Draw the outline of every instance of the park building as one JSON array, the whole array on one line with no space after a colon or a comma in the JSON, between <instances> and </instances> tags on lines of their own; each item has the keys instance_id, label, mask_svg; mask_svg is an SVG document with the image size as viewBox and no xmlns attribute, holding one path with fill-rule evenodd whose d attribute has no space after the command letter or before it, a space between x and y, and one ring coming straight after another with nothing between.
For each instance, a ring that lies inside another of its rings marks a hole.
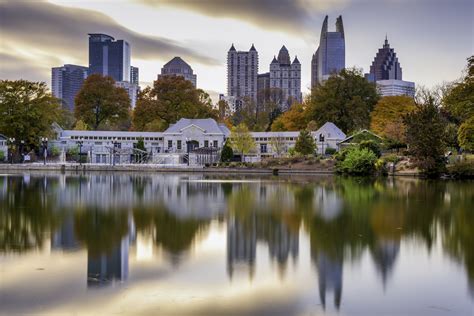
<instances>
[{"instance_id":1,"label":"park building","mask_svg":"<svg viewBox=\"0 0 474 316\"><path fill-rule=\"evenodd\" d=\"M49 147L57 147L62 154L73 148L80 146L80 152L87 155L87 162L101 164L124 163L148 163L170 165L178 165L183 164L196 165L217 162L220 156L220 152L226 141L230 136L230 131L224 124L220 124L212 119L192 119L182 118L163 132L92 131L64 130L56 126L57 139L49 143ZM250 132L257 146L245 157L246 161L258 161L266 157L277 157L286 155L289 149L295 146L299 132ZM346 138L345 134L331 122L327 122L316 131L311 132L316 144L316 151L323 154L327 148L338 149L338 143ZM139 140L143 140L144 150L136 148ZM137 156L142 157L137 161Z\"/></svg>"}]
</instances>

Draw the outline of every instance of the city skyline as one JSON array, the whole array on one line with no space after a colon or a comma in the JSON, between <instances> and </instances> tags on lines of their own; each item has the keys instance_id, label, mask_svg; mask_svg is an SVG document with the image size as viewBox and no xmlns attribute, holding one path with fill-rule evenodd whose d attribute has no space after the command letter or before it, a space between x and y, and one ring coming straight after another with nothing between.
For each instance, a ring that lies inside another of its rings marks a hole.
<instances>
[{"instance_id":1,"label":"city skyline","mask_svg":"<svg viewBox=\"0 0 474 316\"><path fill-rule=\"evenodd\" d=\"M2 39L0 53L2 64L0 75L2 79L23 79L44 81L50 84L51 68L64 64L88 65L87 33L104 33L129 42L133 49L132 64L140 69L141 85L148 85L154 80L164 64L176 55L186 60L200 77L200 87L210 92L216 102L216 93L226 93L226 53L231 44L245 49L254 43L259 53L259 60L262 65L268 64L283 44L297 57L302 66L301 86L303 94L307 93L310 85L311 57L319 45L320 29L326 14L332 22L339 15L343 15L346 40L346 67L355 66L368 73L374 55L387 34L399 57L403 62L404 77L418 85L432 86L459 78L465 65L465 60L473 51L472 3L463 0L451 1L365 1L280 1L280 6L272 6L264 0L256 4L245 0L237 3L221 1L208 1L199 6L190 1L120 1L120 6L113 6L110 1L90 2L57 0L46 2L31 2L21 1L0 4L0 22ZM187 23L175 24L176 19L185 19ZM334 31L334 25L329 24L329 32Z\"/></svg>"}]
</instances>

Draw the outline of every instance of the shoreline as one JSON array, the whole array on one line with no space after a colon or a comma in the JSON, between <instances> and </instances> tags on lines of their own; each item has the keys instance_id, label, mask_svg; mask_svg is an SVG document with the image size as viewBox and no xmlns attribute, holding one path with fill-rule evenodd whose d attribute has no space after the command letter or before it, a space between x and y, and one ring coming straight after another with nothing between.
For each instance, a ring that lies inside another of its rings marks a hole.
<instances>
[{"instance_id":1,"label":"shoreline","mask_svg":"<svg viewBox=\"0 0 474 316\"><path fill-rule=\"evenodd\" d=\"M35 171L48 171L71 172L138 172L167 173L201 173L242 174L282 175L336 175L335 171L327 170L310 169L266 168L237 168L201 167L175 166L159 167L156 165L142 165L138 164L128 165L122 165L84 164L80 165L76 164L0 164L0 171L12 171L16 172ZM393 176L414 177L418 178L421 176L416 172L398 172L391 174L387 176Z\"/></svg>"}]
</instances>

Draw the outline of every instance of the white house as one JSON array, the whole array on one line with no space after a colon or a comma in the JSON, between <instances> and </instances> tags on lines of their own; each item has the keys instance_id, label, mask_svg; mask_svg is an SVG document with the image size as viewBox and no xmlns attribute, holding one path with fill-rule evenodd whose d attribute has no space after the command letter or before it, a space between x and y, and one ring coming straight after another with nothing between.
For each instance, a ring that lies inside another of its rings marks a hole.
<instances>
[{"instance_id":1,"label":"white house","mask_svg":"<svg viewBox=\"0 0 474 316\"><path fill-rule=\"evenodd\" d=\"M6 160L8 157L8 150L7 137L1 134L0 135L0 152L2 152L3 153L3 160ZM0 158L2 155L2 154L0 154Z\"/></svg>"}]
</instances>

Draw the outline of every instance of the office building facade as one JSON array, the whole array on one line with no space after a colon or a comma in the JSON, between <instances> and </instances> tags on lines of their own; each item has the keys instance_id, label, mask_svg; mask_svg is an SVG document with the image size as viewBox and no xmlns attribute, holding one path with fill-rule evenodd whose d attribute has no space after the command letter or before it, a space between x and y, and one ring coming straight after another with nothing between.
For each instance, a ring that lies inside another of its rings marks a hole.
<instances>
[{"instance_id":1,"label":"office building facade","mask_svg":"<svg viewBox=\"0 0 474 316\"><path fill-rule=\"evenodd\" d=\"M125 89L129 95L131 108L133 109L135 108L138 95L140 88L138 85L127 81L116 81L115 86Z\"/></svg>"},{"instance_id":2,"label":"office building facade","mask_svg":"<svg viewBox=\"0 0 474 316\"><path fill-rule=\"evenodd\" d=\"M174 58L164 65L158 78L159 79L165 76L180 76L189 81L197 88L197 75L193 73L193 70L189 64L185 62L182 58L178 57L174 57Z\"/></svg>"},{"instance_id":3,"label":"office building facade","mask_svg":"<svg viewBox=\"0 0 474 316\"><path fill-rule=\"evenodd\" d=\"M100 74L104 76L111 76L116 81L130 81L130 71L131 67L130 63L131 49L129 43L124 40L116 40L111 36L104 34L99 34L95 33L93 34L89 34L89 74Z\"/></svg>"},{"instance_id":4,"label":"office building facade","mask_svg":"<svg viewBox=\"0 0 474 316\"><path fill-rule=\"evenodd\" d=\"M139 68L137 67L131 66L130 69L130 83L133 84L139 85Z\"/></svg>"},{"instance_id":5,"label":"office building facade","mask_svg":"<svg viewBox=\"0 0 474 316\"><path fill-rule=\"evenodd\" d=\"M388 80L380 80L376 81L377 88L381 96L395 96L404 95L412 97L416 96L415 95L415 83L407 81L392 79Z\"/></svg>"},{"instance_id":6,"label":"office building facade","mask_svg":"<svg viewBox=\"0 0 474 316\"><path fill-rule=\"evenodd\" d=\"M238 109L239 104L245 97L257 102L258 84L258 53L253 44L249 51L237 51L233 44L228 52L227 61L227 96L235 98L237 103L236 106Z\"/></svg>"},{"instance_id":7,"label":"office building facade","mask_svg":"<svg viewBox=\"0 0 474 316\"><path fill-rule=\"evenodd\" d=\"M270 65L270 89L281 90L280 108L285 111L290 107L293 102L302 102L301 85L301 65L296 56L291 63L288 49L284 46L279 50L278 58L274 57L274 58Z\"/></svg>"},{"instance_id":8,"label":"office building facade","mask_svg":"<svg viewBox=\"0 0 474 316\"><path fill-rule=\"evenodd\" d=\"M339 72L345 68L345 36L342 18L342 16L339 16L336 21L336 32L328 32L328 16L326 16L324 20L321 32L319 46L312 58L311 69L311 86L315 86L316 84L320 84L331 75Z\"/></svg>"},{"instance_id":9,"label":"office building facade","mask_svg":"<svg viewBox=\"0 0 474 316\"><path fill-rule=\"evenodd\" d=\"M393 48L391 48L386 37L383 47L379 49L370 67L370 72L367 76L369 81L373 82L381 80L402 80L402 69L398 60L398 58Z\"/></svg>"},{"instance_id":10,"label":"office building facade","mask_svg":"<svg viewBox=\"0 0 474 316\"><path fill-rule=\"evenodd\" d=\"M80 90L84 81L88 75L88 68L86 67L75 65L67 64L60 67L56 67L52 68L52 80L51 82L52 92L55 97L62 100L63 106L71 111L75 110L74 109L75 103L75 98L77 94Z\"/></svg>"}]
</instances>

